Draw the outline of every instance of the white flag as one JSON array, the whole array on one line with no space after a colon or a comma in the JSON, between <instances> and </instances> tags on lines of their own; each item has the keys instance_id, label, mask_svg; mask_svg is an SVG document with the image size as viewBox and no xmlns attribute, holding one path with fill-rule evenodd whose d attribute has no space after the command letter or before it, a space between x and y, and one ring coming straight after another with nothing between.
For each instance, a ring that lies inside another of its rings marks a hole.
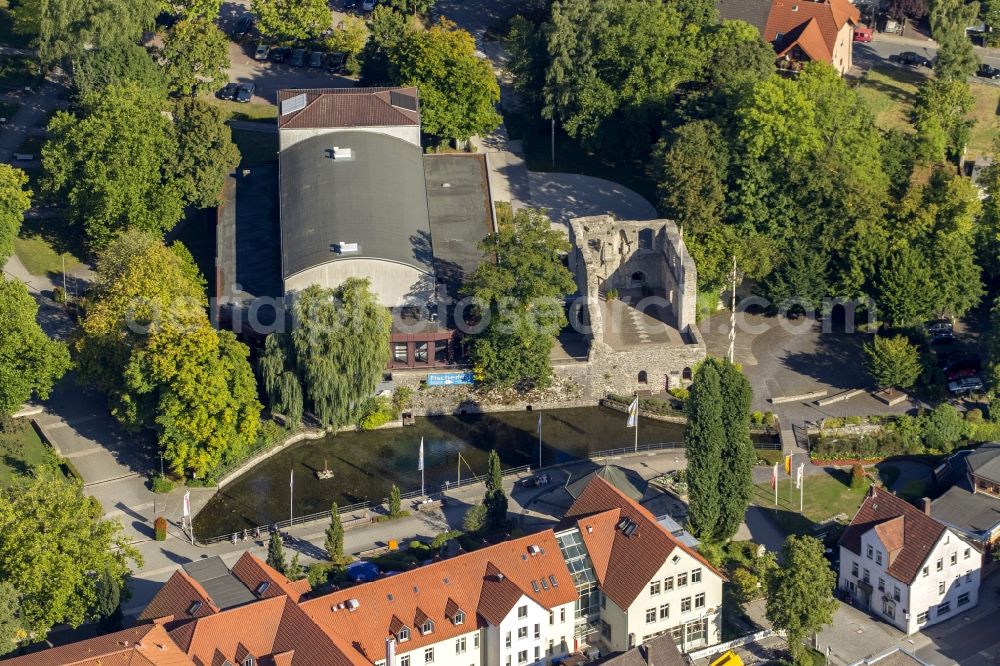
<instances>
[{"instance_id":1,"label":"white flag","mask_svg":"<svg viewBox=\"0 0 1000 666\"><path fill-rule=\"evenodd\" d=\"M628 417L626 427L631 428L637 426L639 401L637 395L628 407Z\"/></svg>"},{"instance_id":2,"label":"white flag","mask_svg":"<svg viewBox=\"0 0 1000 666\"><path fill-rule=\"evenodd\" d=\"M190 495L190 491L186 491L183 497L183 518L190 518L191 516Z\"/></svg>"},{"instance_id":3,"label":"white flag","mask_svg":"<svg viewBox=\"0 0 1000 666\"><path fill-rule=\"evenodd\" d=\"M424 441L422 436L420 444L418 462L418 471L424 471Z\"/></svg>"},{"instance_id":4,"label":"white flag","mask_svg":"<svg viewBox=\"0 0 1000 666\"><path fill-rule=\"evenodd\" d=\"M537 423L537 433L541 435L542 429L542 418L541 413L539 413Z\"/></svg>"},{"instance_id":5,"label":"white flag","mask_svg":"<svg viewBox=\"0 0 1000 666\"><path fill-rule=\"evenodd\" d=\"M800 463L797 469L795 487L797 489L801 488L803 474L804 468L804 463Z\"/></svg>"},{"instance_id":6,"label":"white flag","mask_svg":"<svg viewBox=\"0 0 1000 666\"><path fill-rule=\"evenodd\" d=\"M293 489L294 485L294 470L290 471L290 489Z\"/></svg>"}]
</instances>

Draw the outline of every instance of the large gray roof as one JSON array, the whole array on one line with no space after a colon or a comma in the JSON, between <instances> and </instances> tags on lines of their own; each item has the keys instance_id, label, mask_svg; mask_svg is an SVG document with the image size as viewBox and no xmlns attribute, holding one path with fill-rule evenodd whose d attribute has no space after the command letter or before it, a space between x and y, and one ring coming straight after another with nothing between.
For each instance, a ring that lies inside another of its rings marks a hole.
<instances>
[{"instance_id":1,"label":"large gray roof","mask_svg":"<svg viewBox=\"0 0 1000 666\"><path fill-rule=\"evenodd\" d=\"M181 566L186 573L199 582L219 608L225 609L255 601L256 597L240 580L233 575L219 556L189 562Z\"/></svg>"},{"instance_id":2,"label":"large gray roof","mask_svg":"<svg viewBox=\"0 0 1000 666\"><path fill-rule=\"evenodd\" d=\"M722 18L726 20L742 20L756 27L761 34L763 34L771 8L771 0L716 0L715 5Z\"/></svg>"},{"instance_id":3,"label":"large gray roof","mask_svg":"<svg viewBox=\"0 0 1000 666\"><path fill-rule=\"evenodd\" d=\"M967 462L970 470L974 475L1000 483L1000 443L996 442L992 442L983 445L968 455Z\"/></svg>"},{"instance_id":4,"label":"large gray roof","mask_svg":"<svg viewBox=\"0 0 1000 666\"><path fill-rule=\"evenodd\" d=\"M294 144L280 153L280 179L282 274L286 278L307 269L333 261L362 257L381 259L406 264L433 274L427 201L420 147L394 137L367 131L342 131L309 138ZM341 255L333 250L342 243L357 243L360 251ZM352 159L333 159L333 147L352 149Z\"/></svg>"}]
</instances>

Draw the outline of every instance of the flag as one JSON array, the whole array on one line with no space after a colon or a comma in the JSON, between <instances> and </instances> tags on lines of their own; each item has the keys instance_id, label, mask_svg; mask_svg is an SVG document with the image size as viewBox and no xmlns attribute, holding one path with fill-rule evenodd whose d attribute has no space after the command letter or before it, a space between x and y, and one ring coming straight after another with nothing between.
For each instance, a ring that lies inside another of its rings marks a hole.
<instances>
[{"instance_id":1,"label":"flag","mask_svg":"<svg viewBox=\"0 0 1000 666\"><path fill-rule=\"evenodd\" d=\"M293 489L294 485L294 470L290 471L290 489Z\"/></svg>"},{"instance_id":2,"label":"flag","mask_svg":"<svg viewBox=\"0 0 1000 666\"><path fill-rule=\"evenodd\" d=\"M639 398L636 396L628 408L628 415L626 427L631 428L637 426Z\"/></svg>"},{"instance_id":3,"label":"flag","mask_svg":"<svg viewBox=\"0 0 1000 666\"><path fill-rule=\"evenodd\" d=\"M791 475L792 455L790 454L785 456L784 462L784 466L786 474L790 476Z\"/></svg>"},{"instance_id":4,"label":"flag","mask_svg":"<svg viewBox=\"0 0 1000 666\"><path fill-rule=\"evenodd\" d=\"M424 471L424 441L422 436L420 444L418 462L418 471Z\"/></svg>"},{"instance_id":5,"label":"flag","mask_svg":"<svg viewBox=\"0 0 1000 666\"><path fill-rule=\"evenodd\" d=\"M778 463L775 463L772 471L771 482L771 488L776 490L778 471Z\"/></svg>"},{"instance_id":6,"label":"flag","mask_svg":"<svg viewBox=\"0 0 1000 666\"><path fill-rule=\"evenodd\" d=\"M542 419L541 412L539 412L537 423L537 433L540 435L542 431Z\"/></svg>"},{"instance_id":7,"label":"flag","mask_svg":"<svg viewBox=\"0 0 1000 666\"><path fill-rule=\"evenodd\" d=\"M190 495L190 491L186 491L183 497L183 518L190 518L191 516Z\"/></svg>"},{"instance_id":8,"label":"flag","mask_svg":"<svg viewBox=\"0 0 1000 666\"><path fill-rule=\"evenodd\" d=\"M802 480L804 468L804 463L800 463L797 469L796 479L795 484L796 489L800 489L802 484Z\"/></svg>"}]
</instances>

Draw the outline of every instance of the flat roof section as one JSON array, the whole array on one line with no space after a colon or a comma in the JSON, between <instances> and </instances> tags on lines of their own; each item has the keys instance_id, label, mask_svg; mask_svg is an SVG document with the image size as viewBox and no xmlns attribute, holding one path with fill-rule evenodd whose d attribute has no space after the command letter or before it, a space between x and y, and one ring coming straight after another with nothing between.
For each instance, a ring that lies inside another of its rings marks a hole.
<instances>
[{"instance_id":1,"label":"flat roof section","mask_svg":"<svg viewBox=\"0 0 1000 666\"><path fill-rule=\"evenodd\" d=\"M193 578L198 581L220 609L226 609L252 602L257 600L256 596L237 578L233 575L219 556L215 556L206 559L198 560L184 564L182 568Z\"/></svg>"},{"instance_id":2,"label":"flat roof section","mask_svg":"<svg viewBox=\"0 0 1000 666\"><path fill-rule=\"evenodd\" d=\"M344 131L307 138L282 151L280 155L280 200L282 276L287 278L308 269L334 261L362 258L380 259L409 265L429 274L433 273L430 233L421 148L392 136L367 131Z\"/></svg>"},{"instance_id":3,"label":"flat roof section","mask_svg":"<svg viewBox=\"0 0 1000 666\"><path fill-rule=\"evenodd\" d=\"M224 203L218 208L216 251L220 296L228 302L243 302L259 297L278 297L282 295L280 252L279 245L280 237L278 213L278 171L276 165L265 165L238 171L227 178L223 192Z\"/></svg>"},{"instance_id":4,"label":"flat roof section","mask_svg":"<svg viewBox=\"0 0 1000 666\"><path fill-rule=\"evenodd\" d=\"M469 154L432 154L424 156L423 162L434 263L438 279L444 282L454 297L465 277L474 272L483 259L477 243L493 231L493 219L491 213L486 156Z\"/></svg>"}]
</instances>

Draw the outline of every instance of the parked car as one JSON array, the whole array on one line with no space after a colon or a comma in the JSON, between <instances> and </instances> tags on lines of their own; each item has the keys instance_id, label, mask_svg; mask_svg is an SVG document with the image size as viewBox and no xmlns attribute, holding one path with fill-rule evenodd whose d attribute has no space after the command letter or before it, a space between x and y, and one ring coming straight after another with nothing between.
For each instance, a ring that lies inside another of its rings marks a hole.
<instances>
[{"instance_id":1,"label":"parked car","mask_svg":"<svg viewBox=\"0 0 1000 666\"><path fill-rule=\"evenodd\" d=\"M890 55L889 58L890 62L896 62L903 65L920 66L930 68L932 67L932 61L929 59L915 52L902 52L902 53Z\"/></svg>"},{"instance_id":2,"label":"parked car","mask_svg":"<svg viewBox=\"0 0 1000 666\"><path fill-rule=\"evenodd\" d=\"M977 377L964 377L948 383L948 388L949 392L956 395L981 392L984 387L983 382Z\"/></svg>"},{"instance_id":3,"label":"parked car","mask_svg":"<svg viewBox=\"0 0 1000 666\"><path fill-rule=\"evenodd\" d=\"M240 86L236 83L229 82L217 94L217 98L224 100L235 100Z\"/></svg>"},{"instance_id":4,"label":"parked car","mask_svg":"<svg viewBox=\"0 0 1000 666\"><path fill-rule=\"evenodd\" d=\"M259 42L255 50L254 59L258 61L263 61L267 60L270 49L270 47L267 43Z\"/></svg>"},{"instance_id":5,"label":"parked car","mask_svg":"<svg viewBox=\"0 0 1000 666\"><path fill-rule=\"evenodd\" d=\"M525 487L537 487L546 485L550 482L550 478L548 474L543 474L525 478L521 481L521 485Z\"/></svg>"},{"instance_id":6,"label":"parked car","mask_svg":"<svg viewBox=\"0 0 1000 666\"><path fill-rule=\"evenodd\" d=\"M301 67L305 66L306 60L307 51L304 49L295 49L292 53L290 62L291 66L296 67Z\"/></svg>"},{"instance_id":7,"label":"parked car","mask_svg":"<svg viewBox=\"0 0 1000 666\"><path fill-rule=\"evenodd\" d=\"M853 37L853 41L859 43L868 43L872 41L872 34L870 29L865 27L859 27L854 30Z\"/></svg>"},{"instance_id":8,"label":"parked car","mask_svg":"<svg viewBox=\"0 0 1000 666\"><path fill-rule=\"evenodd\" d=\"M358 4L358 0L344 0L343 5L343 10L353 10L357 8Z\"/></svg>"},{"instance_id":9,"label":"parked car","mask_svg":"<svg viewBox=\"0 0 1000 666\"><path fill-rule=\"evenodd\" d=\"M956 345L950 348L934 350L938 369L939 368L946 372L948 367L957 362L967 358L966 352Z\"/></svg>"},{"instance_id":10,"label":"parked car","mask_svg":"<svg viewBox=\"0 0 1000 666\"><path fill-rule=\"evenodd\" d=\"M944 333L953 334L953 324L951 320L947 319L936 319L925 323L925 329L932 337Z\"/></svg>"},{"instance_id":11,"label":"parked car","mask_svg":"<svg viewBox=\"0 0 1000 666\"><path fill-rule=\"evenodd\" d=\"M309 67L313 68L317 68L322 66L324 61L324 53L319 51L314 51L309 54L308 63Z\"/></svg>"},{"instance_id":12,"label":"parked car","mask_svg":"<svg viewBox=\"0 0 1000 666\"><path fill-rule=\"evenodd\" d=\"M254 26L255 20L253 15L249 13L244 13L237 20L232 32L232 38L237 41L242 39L248 35Z\"/></svg>"},{"instance_id":13,"label":"parked car","mask_svg":"<svg viewBox=\"0 0 1000 666\"><path fill-rule=\"evenodd\" d=\"M933 347L946 347L957 343L957 339L952 332L941 332L932 336L929 344Z\"/></svg>"},{"instance_id":14,"label":"parked car","mask_svg":"<svg viewBox=\"0 0 1000 666\"><path fill-rule=\"evenodd\" d=\"M271 60L275 63L284 63L288 58L291 53L291 47L278 47L271 50L270 54Z\"/></svg>"},{"instance_id":15,"label":"parked car","mask_svg":"<svg viewBox=\"0 0 1000 666\"><path fill-rule=\"evenodd\" d=\"M981 64L976 73L977 77L995 80L1000 79L1000 69L986 64Z\"/></svg>"},{"instance_id":16,"label":"parked car","mask_svg":"<svg viewBox=\"0 0 1000 666\"><path fill-rule=\"evenodd\" d=\"M978 375L981 368L981 363L978 358L964 357L958 358L950 362L942 368L948 381L954 381L963 377L970 377Z\"/></svg>"},{"instance_id":17,"label":"parked car","mask_svg":"<svg viewBox=\"0 0 1000 666\"><path fill-rule=\"evenodd\" d=\"M341 74L345 72L345 68L347 56L345 53L339 52L334 52L327 55L326 59L327 63L327 71L334 74Z\"/></svg>"},{"instance_id":18,"label":"parked car","mask_svg":"<svg viewBox=\"0 0 1000 666\"><path fill-rule=\"evenodd\" d=\"M374 8L377 0L362 0L361 7L362 11L367 12L371 12Z\"/></svg>"},{"instance_id":19,"label":"parked car","mask_svg":"<svg viewBox=\"0 0 1000 666\"><path fill-rule=\"evenodd\" d=\"M253 82L245 82L247 83L240 84L238 92L236 96L235 101L242 103L249 103L255 91L256 87Z\"/></svg>"}]
</instances>

